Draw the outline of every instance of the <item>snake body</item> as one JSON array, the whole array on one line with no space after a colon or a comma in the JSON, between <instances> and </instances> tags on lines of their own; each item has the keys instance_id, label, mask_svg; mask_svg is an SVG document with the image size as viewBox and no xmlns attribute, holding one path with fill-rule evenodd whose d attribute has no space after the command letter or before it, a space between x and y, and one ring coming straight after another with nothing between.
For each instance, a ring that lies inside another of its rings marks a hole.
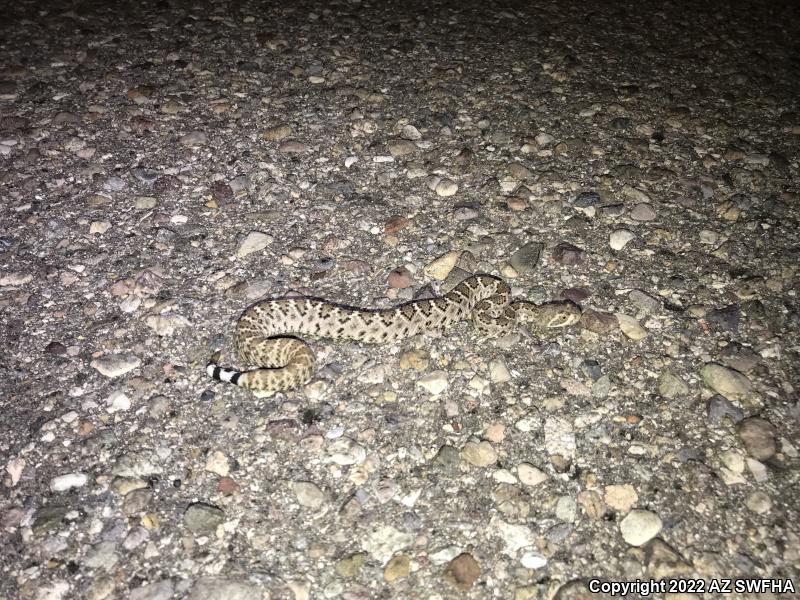
<instances>
[{"instance_id":1,"label":"snake body","mask_svg":"<svg viewBox=\"0 0 800 600\"><path fill-rule=\"evenodd\" d=\"M266 300L249 307L238 320L234 337L234 348L239 363L248 366L247 371L220 367L214 358L207 366L207 373L215 379L234 384L258 392L270 392L291 389L308 381L314 373L315 361L313 350L298 336L324 337L334 340L350 340L373 344L396 342L421 333L441 333L457 321L470 320L480 335L492 338L501 337L512 332L517 325L530 325L536 327L564 327L575 323L580 317L580 309L572 302L554 302L539 305L523 301L512 301L507 283L501 279L490 275L474 275L464 280L442 297L412 301L387 309L369 309L346 306L319 299L297 298Z\"/></svg>"}]
</instances>

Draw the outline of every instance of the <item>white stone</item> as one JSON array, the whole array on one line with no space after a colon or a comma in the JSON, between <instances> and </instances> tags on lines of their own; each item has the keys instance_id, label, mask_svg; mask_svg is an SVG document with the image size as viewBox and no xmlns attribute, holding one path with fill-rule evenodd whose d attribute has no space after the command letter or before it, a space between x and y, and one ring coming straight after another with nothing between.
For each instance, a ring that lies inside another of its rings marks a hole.
<instances>
[{"instance_id":1,"label":"white stone","mask_svg":"<svg viewBox=\"0 0 800 600\"><path fill-rule=\"evenodd\" d=\"M49 486L51 491L56 492L64 491L75 488L83 487L88 481L88 476L83 473L72 473L58 476L51 479Z\"/></svg>"},{"instance_id":2,"label":"white stone","mask_svg":"<svg viewBox=\"0 0 800 600\"><path fill-rule=\"evenodd\" d=\"M240 243L236 253L237 258L242 258L248 255L262 250L274 240L272 236L263 232L257 231L251 231Z\"/></svg>"},{"instance_id":3,"label":"white stone","mask_svg":"<svg viewBox=\"0 0 800 600\"><path fill-rule=\"evenodd\" d=\"M417 385L421 387L433 395L440 395L448 386L447 372L441 370L437 370L426 375L417 380Z\"/></svg>"},{"instance_id":4,"label":"white stone","mask_svg":"<svg viewBox=\"0 0 800 600\"><path fill-rule=\"evenodd\" d=\"M635 546L641 546L657 535L661 531L663 524L659 516L651 511L639 509L635 509L630 511L626 517L619 523L620 531L624 540L629 544Z\"/></svg>"},{"instance_id":5,"label":"white stone","mask_svg":"<svg viewBox=\"0 0 800 600\"><path fill-rule=\"evenodd\" d=\"M631 241L636 237L634 233L626 229L617 229L610 234L609 239L609 244L612 249L617 251L622 249Z\"/></svg>"}]
</instances>

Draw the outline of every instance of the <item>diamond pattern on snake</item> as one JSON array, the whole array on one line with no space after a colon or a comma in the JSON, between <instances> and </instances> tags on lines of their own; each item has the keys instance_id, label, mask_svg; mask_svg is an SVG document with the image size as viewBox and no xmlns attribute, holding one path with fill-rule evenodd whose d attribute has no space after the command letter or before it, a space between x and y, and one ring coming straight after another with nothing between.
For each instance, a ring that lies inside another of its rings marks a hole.
<instances>
[{"instance_id":1,"label":"diamond pattern on snake","mask_svg":"<svg viewBox=\"0 0 800 600\"><path fill-rule=\"evenodd\" d=\"M218 353L207 366L208 375L219 381L232 383L256 392L265 393L287 390L305 384L315 372L315 358L312 349L298 336L305 335L336 340L350 340L373 344L397 342L418 334L440 334L457 321L470 321L482 337L497 338L509 334L519 325L535 329L564 327L577 323L581 314L579 307L569 301L538 304L511 299L509 285L500 278L488 275L474 275L464 280L442 297L412 301L387 309L356 308L318 299L300 298L266 300L249 307L238 320L233 341L236 356L245 371L218 366Z\"/></svg>"}]
</instances>

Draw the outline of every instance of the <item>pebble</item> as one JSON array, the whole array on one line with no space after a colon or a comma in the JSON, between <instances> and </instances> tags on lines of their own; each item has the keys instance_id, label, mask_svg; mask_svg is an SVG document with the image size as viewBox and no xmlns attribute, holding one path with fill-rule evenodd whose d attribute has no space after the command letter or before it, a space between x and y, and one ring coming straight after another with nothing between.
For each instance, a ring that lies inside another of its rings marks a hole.
<instances>
[{"instance_id":1,"label":"pebble","mask_svg":"<svg viewBox=\"0 0 800 600\"><path fill-rule=\"evenodd\" d=\"M89 365L105 377L113 378L121 376L140 366L141 362L139 358L132 354L111 354L91 361Z\"/></svg>"},{"instance_id":2,"label":"pebble","mask_svg":"<svg viewBox=\"0 0 800 600\"><path fill-rule=\"evenodd\" d=\"M243 258L255 252L258 252L264 249L273 242L274 238L269 234L258 231L251 231L240 242L236 252L237 258Z\"/></svg>"},{"instance_id":3,"label":"pebble","mask_svg":"<svg viewBox=\"0 0 800 600\"><path fill-rule=\"evenodd\" d=\"M661 308L661 302L655 298L641 290L634 289L627 295L630 301L645 314L652 314L658 312Z\"/></svg>"},{"instance_id":4,"label":"pebble","mask_svg":"<svg viewBox=\"0 0 800 600\"><path fill-rule=\"evenodd\" d=\"M538 536L530 528L523 525L507 523L503 521L496 515L491 519L487 528L489 532L501 538L504 544L503 552L508 555L515 556L520 549L530 547L535 547Z\"/></svg>"},{"instance_id":5,"label":"pebble","mask_svg":"<svg viewBox=\"0 0 800 600\"><path fill-rule=\"evenodd\" d=\"M631 511L622 520L619 525L620 531L625 542L633 546L641 546L656 536L662 529L662 521L658 515L648 510L636 509Z\"/></svg>"},{"instance_id":6,"label":"pebble","mask_svg":"<svg viewBox=\"0 0 800 600\"><path fill-rule=\"evenodd\" d=\"M224 522L225 516L224 511L215 506L201 502L195 502L188 507L184 513L183 517L186 527L195 534L202 535L214 534L218 526Z\"/></svg>"},{"instance_id":7,"label":"pebble","mask_svg":"<svg viewBox=\"0 0 800 600\"><path fill-rule=\"evenodd\" d=\"M513 254L509 259L509 263L514 270L519 274L529 273L535 271L539 261L543 247L542 243L530 241L526 243Z\"/></svg>"},{"instance_id":8,"label":"pebble","mask_svg":"<svg viewBox=\"0 0 800 600\"><path fill-rule=\"evenodd\" d=\"M727 415L733 423L737 423L744 418L744 414L741 408L734 405L726 398L720 395L715 395L708 401L707 415L708 421L713 425L720 425Z\"/></svg>"},{"instance_id":9,"label":"pebble","mask_svg":"<svg viewBox=\"0 0 800 600\"><path fill-rule=\"evenodd\" d=\"M450 251L440 256L423 267L423 273L428 277L440 281L444 281L456 265L461 257L461 253L457 251Z\"/></svg>"},{"instance_id":10,"label":"pebble","mask_svg":"<svg viewBox=\"0 0 800 600\"><path fill-rule=\"evenodd\" d=\"M546 450L550 456L560 456L570 461L574 458L576 447L576 439L572 423L568 420L558 417L548 417L545 422L544 426L545 438L545 446Z\"/></svg>"},{"instance_id":11,"label":"pebble","mask_svg":"<svg viewBox=\"0 0 800 600\"><path fill-rule=\"evenodd\" d=\"M505 362L501 359L492 359L489 364L489 374L490 378L493 383L504 383L511 380L511 375Z\"/></svg>"},{"instance_id":12,"label":"pebble","mask_svg":"<svg viewBox=\"0 0 800 600\"><path fill-rule=\"evenodd\" d=\"M649 204L650 198L646 193L629 185L625 185L622 191L623 195L631 200L643 204Z\"/></svg>"},{"instance_id":13,"label":"pebble","mask_svg":"<svg viewBox=\"0 0 800 600\"><path fill-rule=\"evenodd\" d=\"M752 457L760 461L764 461L770 459L777 451L775 428L771 423L759 417L750 417L741 421L737 425L737 432L747 451Z\"/></svg>"},{"instance_id":14,"label":"pebble","mask_svg":"<svg viewBox=\"0 0 800 600\"><path fill-rule=\"evenodd\" d=\"M435 190L436 194L441 197L448 197L453 196L457 193L458 189L457 183L450 179L445 178L440 181L436 184Z\"/></svg>"},{"instance_id":15,"label":"pebble","mask_svg":"<svg viewBox=\"0 0 800 600\"><path fill-rule=\"evenodd\" d=\"M417 380L416 384L435 396L440 394L448 388L448 376L446 371L441 370L437 370L426 375Z\"/></svg>"},{"instance_id":16,"label":"pebble","mask_svg":"<svg viewBox=\"0 0 800 600\"><path fill-rule=\"evenodd\" d=\"M617 251L621 250L636 237L634 233L626 229L616 229L609 235L609 245L612 249Z\"/></svg>"},{"instance_id":17,"label":"pebble","mask_svg":"<svg viewBox=\"0 0 800 600\"><path fill-rule=\"evenodd\" d=\"M411 560L409 556L405 554L400 554L391 558L384 569L384 578L387 582L392 583L400 579L408 577L410 572Z\"/></svg>"},{"instance_id":18,"label":"pebble","mask_svg":"<svg viewBox=\"0 0 800 600\"><path fill-rule=\"evenodd\" d=\"M302 154L310 151L310 147L304 143L294 140L287 140L280 143L278 147L278 151L283 154Z\"/></svg>"},{"instance_id":19,"label":"pebble","mask_svg":"<svg viewBox=\"0 0 800 600\"><path fill-rule=\"evenodd\" d=\"M206 134L200 131L194 131L179 137L179 143L185 146L194 146L205 145L207 142L207 138Z\"/></svg>"},{"instance_id":20,"label":"pebble","mask_svg":"<svg viewBox=\"0 0 800 600\"><path fill-rule=\"evenodd\" d=\"M227 455L218 450L213 452L208 457L204 469L207 471L223 477L227 476L230 471L230 460Z\"/></svg>"},{"instance_id":21,"label":"pebble","mask_svg":"<svg viewBox=\"0 0 800 600\"><path fill-rule=\"evenodd\" d=\"M634 207L630 213L630 217L634 220L639 221L652 221L657 217L657 213L651 204L647 203L639 203Z\"/></svg>"},{"instance_id":22,"label":"pebble","mask_svg":"<svg viewBox=\"0 0 800 600\"><path fill-rule=\"evenodd\" d=\"M621 513L627 513L638 500L638 495L632 485L628 484L622 484L620 485L609 485L605 487L603 500L607 505Z\"/></svg>"},{"instance_id":23,"label":"pebble","mask_svg":"<svg viewBox=\"0 0 800 600\"><path fill-rule=\"evenodd\" d=\"M399 360L399 367L404 370L413 369L420 372L425 371L428 367L430 363L430 356L427 351L420 349L414 349L402 353Z\"/></svg>"},{"instance_id":24,"label":"pebble","mask_svg":"<svg viewBox=\"0 0 800 600\"><path fill-rule=\"evenodd\" d=\"M456 587L462 592L469 590L480 575L481 571L480 566L473 556L468 553L462 553L454 558L447 566L443 575L443 579Z\"/></svg>"},{"instance_id":25,"label":"pebble","mask_svg":"<svg viewBox=\"0 0 800 600\"><path fill-rule=\"evenodd\" d=\"M338 560L335 564L334 569L339 576L347 578L354 578L359 576L368 556L367 552L358 552L346 556Z\"/></svg>"},{"instance_id":26,"label":"pebble","mask_svg":"<svg viewBox=\"0 0 800 600\"><path fill-rule=\"evenodd\" d=\"M468 462L473 465L482 468L488 467L496 463L498 459L497 453L489 442L485 441L479 442L467 442L464 446L461 452L461 456Z\"/></svg>"},{"instance_id":27,"label":"pebble","mask_svg":"<svg viewBox=\"0 0 800 600\"><path fill-rule=\"evenodd\" d=\"M316 509L323 505L325 498L324 492L314 483L306 481L298 481L291 484L292 489L300 505L309 508Z\"/></svg>"},{"instance_id":28,"label":"pebble","mask_svg":"<svg viewBox=\"0 0 800 600\"><path fill-rule=\"evenodd\" d=\"M81 563L86 567L107 570L113 568L119 561L120 557L116 550L116 542L112 541L102 541L92 545Z\"/></svg>"},{"instance_id":29,"label":"pebble","mask_svg":"<svg viewBox=\"0 0 800 600\"><path fill-rule=\"evenodd\" d=\"M589 331L599 334L606 334L620 328L619 321L614 314L598 311L591 309L587 309L582 312L580 323L583 327Z\"/></svg>"},{"instance_id":30,"label":"pebble","mask_svg":"<svg viewBox=\"0 0 800 600\"><path fill-rule=\"evenodd\" d=\"M404 139L396 139L387 141L387 148L390 154L394 157L399 157L412 154L417 151L417 146L411 141Z\"/></svg>"},{"instance_id":31,"label":"pebble","mask_svg":"<svg viewBox=\"0 0 800 600\"><path fill-rule=\"evenodd\" d=\"M163 337L172 336L178 330L192 325L183 315L169 314L148 315L145 319L145 324L153 330L158 336Z\"/></svg>"},{"instance_id":32,"label":"pebble","mask_svg":"<svg viewBox=\"0 0 800 600\"><path fill-rule=\"evenodd\" d=\"M123 392L119 390L115 391L106 399L107 411L110 414L129 410L131 406L131 399Z\"/></svg>"},{"instance_id":33,"label":"pebble","mask_svg":"<svg viewBox=\"0 0 800 600\"><path fill-rule=\"evenodd\" d=\"M413 536L406 532L398 529L391 525L379 525L371 530L362 541L362 548L382 564L386 564L392 556L410 546L413 541Z\"/></svg>"},{"instance_id":34,"label":"pebble","mask_svg":"<svg viewBox=\"0 0 800 600\"><path fill-rule=\"evenodd\" d=\"M363 463L366 457L366 451L364 447L350 438L343 436L332 442L326 449L326 458L327 462L331 462L342 466Z\"/></svg>"},{"instance_id":35,"label":"pebble","mask_svg":"<svg viewBox=\"0 0 800 600\"><path fill-rule=\"evenodd\" d=\"M747 395L751 389L751 382L746 376L739 372L715 363L707 363L700 370L700 374L705 384L719 394L730 399L738 399Z\"/></svg>"},{"instance_id":36,"label":"pebble","mask_svg":"<svg viewBox=\"0 0 800 600\"><path fill-rule=\"evenodd\" d=\"M448 470L452 470L458 466L460 462L460 453L456 448L450 445L442 445L439 449L432 461L435 464Z\"/></svg>"},{"instance_id":37,"label":"pebble","mask_svg":"<svg viewBox=\"0 0 800 600\"><path fill-rule=\"evenodd\" d=\"M746 497L745 504L748 509L757 514L764 514L770 511L772 507L772 500L769 495L761 491L755 491Z\"/></svg>"},{"instance_id":38,"label":"pebble","mask_svg":"<svg viewBox=\"0 0 800 600\"><path fill-rule=\"evenodd\" d=\"M401 134L402 137L407 140L416 141L422 138L422 135L418 129L412 125L408 124L402 127Z\"/></svg>"},{"instance_id":39,"label":"pebble","mask_svg":"<svg viewBox=\"0 0 800 600\"><path fill-rule=\"evenodd\" d=\"M590 218L595 217L598 207L601 202L601 196L596 192L591 191L587 192L582 192L577 196L572 204L573 208L581 212Z\"/></svg>"},{"instance_id":40,"label":"pebble","mask_svg":"<svg viewBox=\"0 0 800 600\"><path fill-rule=\"evenodd\" d=\"M581 264L585 261L586 257L585 251L571 244L565 242L561 242L555 246L551 254L551 257L554 262L568 266L573 266Z\"/></svg>"},{"instance_id":41,"label":"pebble","mask_svg":"<svg viewBox=\"0 0 800 600\"><path fill-rule=\"evenodd\" d=\"M132 590L128 596L129 600L170 600L174 593L174 582L170 579L163 579L158 581L146 584Z\"/></svg>"},{"instance_id":42,"label":"pebble","mask_svg":"<svg viewBox=\"0 0 800 600\"><path fill-rule=\"evenodd\" d=\"M279 142L284 140L292 136L294 132L291 126L287 124L280 124L266 129L262 135L263 138L268 141Z\"/></svg>"},{"instance_id":43,"label":"pebble","mask_svg":"<svg viewBox=\"0 0 800 600\"><path fill-rule=\"evenodd\" d=\"M88 481L88 475L81 473L72 473L58 476L50 480L49 486L51 491L56 492L60 492L75 488L79 488L85 486Z\"/></svg>"},{"instance_id":44,"label":"pebble","mask_svg":"<svg viewBox=\"0 0 800 600\"><path fill-rule=\"evenodd\" d=\"M539 569L545 567L548 561L546 557L537 552L525 552L520 559L522 566L528 569Z\"/></svg>"},{"instance_id":45,"label":"pebble","mask_svg":"<svg viewBox=\"0 0 800 600\"><path fill-rule=\"evenodd\" d=\"M212 577L204 577L197 580L194 584L186 597L186 600L263 600L264 596L261 589L257 584L241 580Z\"/></svg>"},{"instance_id":46,"label":"pebble","mask_svg":"<svg viewBox=\"0 0 800 600\"><path fill-rule=\"evenodd\" d=\"M741 311L737 305L730 305L723 308L708 310L705 315L706 322L719 328L724 331L737 332L739 325Z\"/></svg>"},{"instance_id":47,"label":"pebble","mask_svg":"<svg viewBox=\"0 0 800 600\"><path fill-rule=\"evenodd\" d=\"M761 356L753 350L736 342L731 342L721 350L718 357L720 362L726 366L742 373L748 373L754 369L757 364L761 361Z\"/></svg>"},{"instance_id":48,"label":"pebble","mask_svg":"<svg viewBox=\"0 0 800 600\"><path fill-rule=\"evenodd\" d=\"M411 287L412 283L412 276L409 270L404 267L398 267L390 272L387 279L387 285L393 289L407 289Z\"/></svg>"},{"instance_id":49,"label":"pebble","mask_svg":"<svg viewBox=\"0 0 800 600\"><path fill-rule=\"evenodd\" d=\"M658 388L659 394L669 399L674 399L678 397L687 395L689 391L688 385L678 376L668 371L663 371L659 377Z\"/></svg>"},{"instance_id":50,"label":"pebble","mask_svg":"<svg viewBox=\"0 0 800 600\"><path fill-rule=\"evenodd\" d=\"M620 329L626 337L635 341L639 341L647 337L647 330L643 327L641 325L638 320L631 316L620 313L615 313Z\"/></svg>"}]
</instances>

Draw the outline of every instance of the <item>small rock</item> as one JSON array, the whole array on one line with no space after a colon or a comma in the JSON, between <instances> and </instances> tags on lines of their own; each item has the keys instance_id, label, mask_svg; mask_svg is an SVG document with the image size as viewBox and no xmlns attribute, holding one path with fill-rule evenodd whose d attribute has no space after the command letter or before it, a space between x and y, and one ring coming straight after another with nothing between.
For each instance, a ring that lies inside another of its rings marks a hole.
<instances>
[{"instance_id":1,"label":"small rock","mask_svg":"<svg viewBox=\"0 0 800 600\"><path fill-rule=\"evenodd\" d=\"M433 395L440 395L448 386L447 371L437 370L426 375L417 380L416 384L424 389Z\"/></svg>"},{"instance_id":2,"label":"small rock","mask_svg":"<svg viewBox=\"0 0 800 600\"><path fill-rule=\"evenodd\" d=\"M197 502L190 505L184 513L184 522L189 530L198 535L207 534L213 534L216 530L218 526L224 522L225 514L221 509L215 506L200 502Z\"/></svg>"},{"instance_id":3,"label":"small rock","mask_svg":"<svg viewBox=\"0 0 800 600\"><path fill-rule=\"evenodd\" d=\"M206 134L200 131L194 131L179 137L179 143L185 146L196 146L203 145L207 143L207 138Z\"/></svg>"},{"instance_id":4,"label":"small rock","mask_svg":"<svg viewBox=\"0 0 800 600\"><path fill-rule=\"evenodd\" d=\"M736 342L731 342L720 351L719 358L720 362L726 366L742 373L747 373L753 370L757 364L761 361L760 355L750 348L742 345Z\"/></svg>"},{"instance_id":5,"label":"small rock","mask_svg":"<svg viewBox=\"0 0 800 600\"><path fill-rule=\"evenodd\" d=\"M634 233L626 229L616 229L609 235L609 245L612 249L617 251L621 250L631 241L636 237Z\"/></svg>"},{"instance_id":6,"label":"small rock","mask_svg":"<svg viewBox=\"0 0 800 600\"><path fill-rule=\"evenodd\" d=\"M346 556L337 561L334 566L336 573L342 577L353 578L359 576L368 556L366 552L358 552Z\"/></svg>"},{"instance_id":7,"label":"small rock","mask_svg":"<svg viewBox=\"0 0 800 600\"><path fill-rule=\"evenodd\" d=\"M589 331L599 334L605 334L615 330L619 329L619 322L616 316L611 313L602 312L591 309L585 309L582 314L580 321L582 326Z\"/></svg>"},{"instance_id":8,"label":"small rock","mask_svg":"<svg viewBox=\"0 0 800 600\"><path fill-rule=\"evenodd\" d=\"M740 318L740 308L736 305L730 305L722 308L709 310L706 312L705 319L708 323L715 326L724 331L737 332L738 330Z\"/></svg>"},{"instance_id":9,"label":"small rock","mask_svg":"<svg viewBox=\"0 0 800 600\"><path fill-rule=\"evenodd\" d=\"M465 592L471 588L481 573L480 566L471 554L463 553L453 559L446 568L443 576L444 580L456 586L460 591Z\"/></svg>"},{"instance_id":10,"label":"small rock","mask_svg":"<svg viewBox=\"0 0 800 600\"><path fill-rule=\"evenodd\" d=\"M495 359L489 362L489 374L490 378L493 383L504 383L510 381L511 377L506 364L502 359Z\"/></svg>"},{"instance_id":11,"label":"small rock","mask_svg":"<svg viewBox=\"0 0 800 600\"><path fill-rule=\"evenodd\" d=\"M132 354L112 354L91 361L90 366L106 377L113 378L123 375L140 366L141 362L139 358Z\"/></svg>"},{"instance_id":12,"label":"small rock","mask_svg":"<svg viewBox=\"0 0 800 600\"><path fill-rule=\"evenodd\" d=\"M274 238L270 235L259 231L250 231L247 235L240 243L235 254L239 258L243 258L249 254L263 250L271 243L272 243Z\"/></svg>"},{"instance_id":13,"label":"small rock","mask_svg":"<svg viewBox=\"0 0 800 600\"><path fill-rule=\"evenodd\" d=\"M387 141L387 148L390 154L394 157L399 157L413 154L417 149L416 145L412 142L404 139L396 139Z\"/></svg>"},{"instance_id":14,"label":"small rock","mask_svg":"<svg viewBox=\"0 0 800 600\"><path fill-rule=\"evenodd\" d=\"M444 178L436 185L435 190L436 194L441 197L448 197L452 196L456 194L458 190L458 185L452 179Z\"/></svg>"},{"instance_id":15,"label":"small rock","mask_svg":"<svg viewBox=\"0 0 800 600\"><path fill-rule=\"evenodd\" d=\"M745 501L745 504L749 510L758 514L763 514L769 512L772 506L772 500L767 494L761 491L755 491L748 496Z\"/></svg>"},{"instance_id":16,"label":"small rock","mask_svg":"<svg viewBox=\"0 0 800 600\"><path fill-rule=\"evenodd\" d=\"M628 297L634 305L646 314L652 314L658 312L661 307L661 302L648 294L638 289L633 289L628 295Z\"/></svg>"},{"instance_id":17,"label":"small rock","mask_svg":"<svg viewBox=\"0 0 800 600\"><path fill-rule=\"evenodd\" d=\"M777 449L775 437L775 428L771 423L759 417L750 417L739 422L737 426L737 432L749 454L756 459L760 461L764 461L770 458L776 453Z\"/></svg>"},{"instance_id":18,"label":"small rock","mask_svg":"<svg viewBox=\"0 0 800 600\"><path fill-rule=\"evenodd\" d=\"M556 245L551 254L551 259L557 263L569 266L573 266L581 264L585 261L586 257L585 251L571 244L564 242L562 242Z\"/></svg>"},{"instance_id":19,"label":"small rock","mask_svg":"<svg viewBox=\"0 0 800 600\"><path fill-rule=\"evenodd\" d=\"M548 562L546 557L537 552L525 552L520 559L522 566L528 569L539 569L545 566Z\"/></svg>"},{"instance_id":20,"label":"small rock","mask_svg":"<svg viewBox=\"0 0 800 600\"><path fill-rule=\"evenodd\" d=\"M311 148L309 146L301 142L294 140L288 140L280 143L278 151L284 154L300 154L308 152Z\"/></svg>"},{"instance_id":21,"label":"small rock","mask_svg":"<svg viewBox=\"0 0 800 600\"><path fill-rule=\"evenodd\" d=\"M509 263L518 274L530 273L536 270L543 248L543 244L538 242L528 242L516 251L509 260Z\"/></svg>"},{"instance_id":22,"label":"small rock","mask_svg":"<svg viewBox=\"0 0 800 600\"><path fill-rule=\"evenodd\" d=\"M679 377L668 371L663 371L659 378L658 389L660 394L666 398L673 399L688 394L689 390L688 385Z\"/></svg>"},{"instance_id":23,"label":"small rock","mask_svg":"<svg viewBox=\"0 0 800 600\"><path fill-rule=\"evenodd\" d=\"M261 135L266 141L280 142L290 137L293 133L292 127L287 124L281 124L269 128Z\"/></svg>"},{"instance_id":24,"label":"small rock","mask_svg":"<svg viewBox=\"0 0 800 600\"><path fill-rule=\"evenodd\" d=\"M390 271L387 281L388 286L393 289L406 289L412 286L412 276L409 270L404 267L399 267Z\"/></svg>"},{"instance_id":25,"label":"small rock","mask_svg":"<svg viewBox=\"0 0 800 600\"><path fill-rule=\"evenodd\" d=\"M713 425L719 425L723 420L725 416L729 416L733 423L737 423L744 418L744 413L740 408L734 405L726 398L720 395L715 395L709 400L707 414L709 422Z\"/></svg>"},{"instance_id":26,"label":"small rock","mask_svg":"<svg viewBox=\"0 0 800 600\"><path fill-rule=\"evenodd\" d=\"M430 361L430 356L427 351L419 349L414 349L404 352L400 357L399 364L400 368L404 370L413 369L420 372L424 371L428 368Z\"/></svg>"},{"instance_id":27,"label":"small rock","mask_svg":"<svg viewBox=\"0 0 800 600\"><path fill-rule=\"evenodd\" d=\"M410 534L400 530L390 525L380 525L371 530L362 542L362 548L377 560L384 564L395 554L405 549L412 544L414 537Z\"/></svg>"},{"instance_id":28,"label":"small rock","mask_svg":"<svg viewBox=\"0 0 800 600\"><path fill-rule=\"evenodd\" d=\"M60 492L75 488L83 487L88 481L88 476L83 473L72 473L54 477L50 482L50 489L54 492Z\"/></svg>"},{"instance_id":29,"label":"small rock","mask_svg":"<svg viewBox=\"0 0 800 600\"><path fill-rule=\"evenodd\" d=\"M224 477L228 475L230 471L230 461L227 455L220 451L213 451L208 457L204 468L207 471L219 475L220 477Z\"/></svg>"},{"instance_id":30,"label":"small rock","mask_svg":"<svg viewBox=\"0 0 800 600\"><path fill-rule=\"evenodd\" d=\"M440 281L444 281L459 261L461 253L457 251L450 251L434 260L423 267L423 272L426 276Z\"/></svg>"},{"instance_id":31,"label":"small rock","mask_svg":"<svg viewBox=\"0 0 800 600\"><path fill-rule=\"evenodd\" d=\"M261 589L257 584L238 580L213 577L204 577L197 580L186 597L186 600L261 600L265 597Z\"/></svg>"},{"instance_id":32,"label":"small rock","mask_svg":"<svg viewBox=\"0 0 800 600\"><path fill-rule=\"evenodd\" d=\"M620 329L626 337L635 341L643 339L647 336L647 330L643 327L641 325L638 320L631 316L620 313L615 313Z\"/></svg>"},{"instance_id":33,"label":"small rock","mask_svg":"<svg viewBox=\"0 0 800 600\"><path fill-rule=\"evenodd\" d=\"M83 560L82 564L87 567L92 568L108 570L114 567L119 561L119 555L116 551L116 543L112 541L102 541L92 545Z\"/></svg>"},{"instance_id":34,"label":"small rock","mask_svg":"<svg viewBox=\"0 0 800 600\"><path fill-rule=\"evenodd\" d=\"M498 457L496 452L490 443L485 440L480 442L467 442L461 451L461 455L466 461L475 466L483 468L489 467L497 462Z\"/></svg>"},{"instance_id":35,"label":"small rock","mask_svg":"<svg viewBox=\"0 0 800 600\"><path fill-rule=\"evenodd\" d=\"M745 396L751 391L751 382L745 375L734 370L715 363L708 363L700 369L700 374L704 382L712 389L716 392L730 399L737 399Z\"/></svg>"},{"instance_id":36,"label":"small rock","mask_svg":"<svg viewBox=\"0 0 800 600\"><path fill-rule=\"evenodd\" d=\"M648 510L635 509L630 511L626 517L620 523L620 531L625 542L633 546L641 546L656 536L662 529L662 521L658 515Z\"/></svg>"},{"instance_id":37,"label":"small rock","mask_svg":"<svg viewBox=\"0 0 800 600\"><path fill-rule=\"evenodd\" d=\"M448 445L442 445L439 449L432 461L435 464L448 469L452 469L458 466L460 462L460 454L455 447Z\"/></svg>"},{"instance_id":38,"label":"small rock","mask_svg":"<svg viewBox=\"0 0 800 600\"><path fill-rule=\"evenodd\" d=\"M387 582L392 583L397 580L408 577L410 570L411 561L409 555L401 554L391 558L386 566L384 570L384 578Z\"/></svg>"},{"instance_id":39,"label":"small rock","mask_svg":"<svg viewBox=\"0 0 800 600\"><path fill-rule=\"evenodd\" d=\"M131 400L124 392L117 390L110 395L106 400L108 414L113 414L117 412L126 411L130 409L131 405Z\"/></svg>"},{"instance_id":40,"label":"small rock","mask_svg":"<svg viewBox=\"0 0 800 600\"><path fill-rule=\"evenodd\" d=\"M651 221L656 218L657 214L652 205L648 203L638 203L633 209L630 214L630 216L633 220L640 221Z\"/></svg>"},{"instance_id":41,"label":"small rock","mask_svg":"<svg viewBox=\"0 0 800 600\"><path fill-rule=\"evenodd\" d=\"M366 452L365 448L350 438L343 436L332 442L327 448L326 457L327 462L331 462L342 466L363 463L366 457Z\"/></svg>"},{"instance_id":42,"label":"small rock","mask_svg":"<svg viewBox=\"0 0 800 600\"><path fill-rule=\"evenodd\" d=\"M129 600L170 600L174 592L174 582L170 579L163 579L158 581L141 586L132 590L128 596Z\"/></svg>"},{"instance_id":43,"label":"small rock","mask_svg":"<svg viewBox=\"0 0 800 600\"><path fill-rule=\"evenodd\" d=\"M627 513L638 500L638 495L632 485L628 484L610 485L605 487L604 492L604 503L622 513Z\"/></svg>"},{"instance_id":44,"label":"small rock","mask_svg":"<svg viewBox=\"0 0 800 600\"><path fill-rule=\"evenodd\" d=\"M308 508L317 509L325 502L325 494L316 484L306 481L298 481L291 484L292 489L300 505Z\"/></svg>"}]
</instances>

